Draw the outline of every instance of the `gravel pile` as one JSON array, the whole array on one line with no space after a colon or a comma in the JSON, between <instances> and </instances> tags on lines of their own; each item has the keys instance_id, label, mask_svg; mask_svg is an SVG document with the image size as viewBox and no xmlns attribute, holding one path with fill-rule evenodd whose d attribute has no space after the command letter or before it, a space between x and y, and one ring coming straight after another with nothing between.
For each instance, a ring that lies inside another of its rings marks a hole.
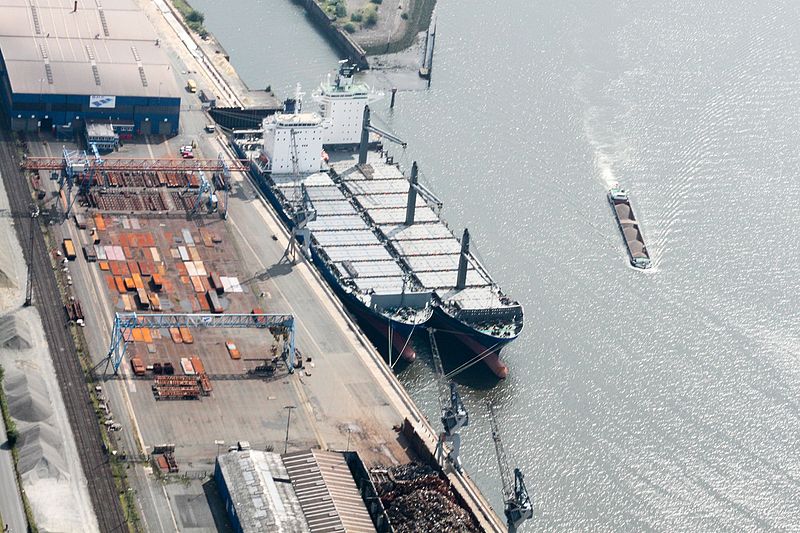
<instances>
[{"instance_id":1,"label":"gravel pile","mask_svg":"<svg viewBox=\"0 0 800 533\"><path fill-rule=\"evenodd\" d=\"M32 348L30 327L26 322L14 314L11 314L0 317L0 346L13 350L26 350Z\"/></svg>"},{"instance_id":2,"label":"gravel pile","mask_svg":"<svg viewBox=\"0 0 800 533\"><path fill-rule=\"evenodd\" d=\"M52 405L46 383L38 371L33 371L26 373L14 366L7 369L4 384L10 415L18 421L27 422L41 422L51 417L53 413Z\"/></svg>"}]
</instances>

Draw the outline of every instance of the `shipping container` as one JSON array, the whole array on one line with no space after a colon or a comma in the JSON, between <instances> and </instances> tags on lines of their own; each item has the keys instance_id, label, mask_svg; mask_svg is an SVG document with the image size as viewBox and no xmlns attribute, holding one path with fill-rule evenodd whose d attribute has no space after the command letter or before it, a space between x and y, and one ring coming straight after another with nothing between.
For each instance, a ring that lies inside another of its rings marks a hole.
<instances>
[{"instance_id":1,"label":"shipping container","mask_svg":"<svg viewBox=\"0 0 800 533\"><path fill-rule=\"evenodd\" d=\"M230 355L231 359L238 360L242 357L235 343L231 341L226 341L226 347Z\"/></svg>"},{"instance_id":2,"label":"shipping container","mask_svg":"<svg viewBox=\"0 0 800 533\"><path fill-rule=\"evenodd\" d=\"M139 357L131 357L131 364L133 369L134 375L141 376L145 374L145 367L142 361Z\"/></svg>"},{"instance_id":3,"label":"shipping container","mask_svg":"<svg viewBox=\"0 0 800 533\"><path fill-rule=\"evenodd\" d=\"M174 375L175 372L174 367L171 362L166 362L163 364L162 371L163 369L163 374L168 375Z\"/></svg>"},{"instance_id":4,"label":"shipping container","mask_svg":"<svg viewBox=\"0 0 800 533\"><path fill-rule=\"evenodd\" d=\"M72 240L70 239L64 239L63 244L65 255L68 260L76 260L76 250Z\"/></svg>"},{"instance_id":5,"label":"shipping container","mask_svg":"<svg viewBox=\"0 0 800 533\"><path fill-rule=\"evenodd\" d=\"M151 279L152 283L151 284L154 291L161 291L163 287L163 277L158 273L154 273Z\"/></svg>"},{"instance_id":6,"label":"shipping container","mask_svg":"<svg viewBox=\"0 0 800 533\"><path fill-rule=\"evenodd\" d=\"M151 308L154 311L162 311L162 308L160 303L160 299L158 295L153 293L149 295L150 302Z\"/></svg>"}]
</instances>

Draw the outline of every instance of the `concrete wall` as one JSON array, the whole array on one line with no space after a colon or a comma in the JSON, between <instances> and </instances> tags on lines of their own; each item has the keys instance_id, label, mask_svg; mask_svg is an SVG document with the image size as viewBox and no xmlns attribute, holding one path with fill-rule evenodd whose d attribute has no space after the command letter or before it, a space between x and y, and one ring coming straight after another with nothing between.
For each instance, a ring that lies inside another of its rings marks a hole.
<instances>
[{"instance_id":1,"label":"concrete wall","mask_svg":"<svg viewBox=\"0 0 800 533\"><path fill-rule=\"evenodd\" d=\"M300 0L300 3L305 7L306 11L311 19L323 32L339 51L345 55L362 70L370 69L366 54L363 48L358 44L345 32L334 25L325 12L314 0Z\"/></svg>"}]
</instances>

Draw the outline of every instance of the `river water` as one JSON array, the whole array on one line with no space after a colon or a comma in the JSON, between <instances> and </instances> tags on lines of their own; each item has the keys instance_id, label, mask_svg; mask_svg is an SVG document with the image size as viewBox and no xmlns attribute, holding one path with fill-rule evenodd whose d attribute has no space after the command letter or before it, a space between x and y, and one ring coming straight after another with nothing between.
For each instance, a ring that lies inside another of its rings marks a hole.
<instances>
[{"instance_id":1,"label":"river water","mask_svg":"<svg viewBox=\"0 0 800 533\"><path fill-rule=\"evenodd\" d=\"M501 508L500 485L484 402L496 403L507 452L525 474L537 514L525 531L622 531L800 530L800 348L798 286L800 279L800 150L800 7L794 1L746 2L735 0L677 1L492 2L440 0L434 78L430 91L400 93L394 112L385 101L375 106L377 116L410 144L407 153L394 152L407 165L417 158L424 178L445 200L445 215L454 227L469 226L478 251L497 281L526 307L526 329L503 353L512 371L509 379L490 388L460 388L472 418L463 435L463 463L497 508ZM335 63L336 56L289 0L194 1L246 80L254 88L270 83L284 97L298 80L310 90ZM629 189L656 267L645 273L628 267L624 247L604 192L616 180ZM400 377L433 420L438 418L430 364L424 355Z\"/></svg>"}]
</instances>

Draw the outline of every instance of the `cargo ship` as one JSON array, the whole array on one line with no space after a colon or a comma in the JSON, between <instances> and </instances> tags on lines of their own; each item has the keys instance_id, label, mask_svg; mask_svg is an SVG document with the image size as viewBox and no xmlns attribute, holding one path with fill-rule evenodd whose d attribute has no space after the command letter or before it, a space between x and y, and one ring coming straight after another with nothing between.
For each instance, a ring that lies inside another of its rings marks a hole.
<instances>
[{"instance_id":1,"label":"cargo ship","mask_svg":"<svg viewBox=\"0 0 800 533\"><path fill-rule=\"evenodd\" d=\"M483 362L497 377L506 378L509 368L499 359L500 349L519 335L523 326L523 307L505 295L470 249L470 233L465 229L460 242L441 216L442 203L430 190L419 184L416 162L407 178L390 157L378 158L356 165L349 161L331 165L331 176L357 207L363 218L379 237L382 243L400 263L405 273L421 290L430 292L433 313L426 327L432 329L438 346L451 369Z\"/></svg>"},{"instance_id":2,"label":"cargo ship","mask_svg":"<svg viewBox=\"0 0 800 533\"><path fill-rule=\"evenodd\" d=\"M628 193L616 184L608 192L608 198L617 220L622 236L627 248L630 262L633 267L643 269L650 268L652 264L651 259L643 238L640 225L633 212Z\"/></svg>"},{"instance_id":3,"label":"cargo ship","mask_svg":"<svg viewBox=\"0 0 800 533\"><path fill-rule=\"evenodd\" d=\"M419 328L430 328L448 367L456 370L483 363L499 378L507 377L508 369L500 359L500 350L519 335L523 327L523 306L503 293L470 248L470 235L466 229L459 240L441 217L442 202L418 181L418 167L414 162L408 177L385 151L367 154L368 102L370 92L362 88L351 92L351 72L340 67L335 83L320 86L325 103L322 114L299 112L279 114L265 119L262 130L235 131L230 141L239 156L250 160L251 174L331 287L372 337L377 347L387 346L390 352L411 360L414 354L409 338ZM358 162L347 159L328 164L325 151L341 146L360 145ZM349 131L343 132L337 121L342 119L340 104L349 115L344 120ZM352 128L353 112L359 114L358 127ZM353 98L345 96L349 92L360 95L356 105Z\"/></svg>"}]
</instances>

